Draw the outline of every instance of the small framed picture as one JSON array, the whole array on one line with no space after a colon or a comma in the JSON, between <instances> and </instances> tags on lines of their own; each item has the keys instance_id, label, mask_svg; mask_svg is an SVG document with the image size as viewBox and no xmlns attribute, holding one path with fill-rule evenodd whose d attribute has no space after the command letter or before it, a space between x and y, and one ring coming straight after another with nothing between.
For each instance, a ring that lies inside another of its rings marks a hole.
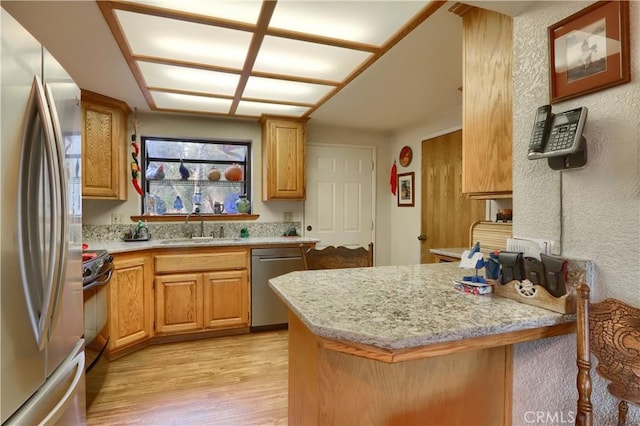
<instances>
[{"instance_id":1,"label":"small framed picture","mask_svg":"<svg viewBox=\"0 0 640 426\"><path fill-rule=\"evenodd\" d=\"M548 28L550 55L550 103L553 104L631 81L630 62L629 1L599 1L553 25Z\"/></svg>"},{"instance_id":2,"label":"small framed picture","mask_svg":"<svg viewBox=\"0 0 640 426\"><path fill-rule=\"evenodd\" d=\"M414 172L410 172L408 173L398 174L398 182L397 203L398 207L414 207Z\"/></svg>"}]
</instances>

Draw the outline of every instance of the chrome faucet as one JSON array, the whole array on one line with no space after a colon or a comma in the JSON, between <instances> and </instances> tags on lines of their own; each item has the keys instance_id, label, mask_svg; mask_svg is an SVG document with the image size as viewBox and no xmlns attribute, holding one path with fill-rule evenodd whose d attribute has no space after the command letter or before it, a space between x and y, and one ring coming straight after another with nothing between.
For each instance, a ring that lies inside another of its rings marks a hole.
<instances>
[{"instance_id":1,"label":"chrome faucet","mask_svg":"<svg viewBox=\"0 0 640 426\"><path fill-rule=\"evenodd\" d=\"M204 237L204 225L203 218L198 207L196 207L196 209L192 212L188 214L185 220L185 225L188 225L189 219L192 215L197 214L200 218L200 237Z\"/></svg>"}]
</instances>

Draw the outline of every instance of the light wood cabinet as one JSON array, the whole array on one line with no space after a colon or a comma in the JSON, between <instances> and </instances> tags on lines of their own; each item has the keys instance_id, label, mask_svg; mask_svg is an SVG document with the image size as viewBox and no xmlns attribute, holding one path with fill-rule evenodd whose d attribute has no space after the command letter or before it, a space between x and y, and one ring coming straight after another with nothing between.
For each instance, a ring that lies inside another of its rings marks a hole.
<instances>
[{"instance_id":1,"label":"light wood cabinet","mask_svg":"<svg viewBox=\"0 0 640 426\"><path fill-rule=\"evenodd\" d=\"M174 333L198 330L202 328L203 322L202 295L203 291L202 274L172 274L155 277L156 301L156 333Z\"/></svg>"},{"instance_id":2,"label":"light wood cabinet","mask_svg":"<svg viewBox=\"0 0 640 426\"><path fill-rule=\"evenodd\" d=\"M453 10L463 18L463 141L462 190L469 198L482 199L512 198L512 47L513 27L512 18L502 14L470 6L463 5Z\"/></svg>"},{"instance_id":3,"label":"light wood cabinet","mask_svg":"<svg viewBox=\"0 0 640 426\"><path fill-rule=\"evenodd\" d=\"M263 176L262 180L263 194L263 200L285 199L292 200L304 200L306 195L306 180L305 165L306 157L305 122L299 120L278 118L263 116L261 120L262 134L262 156Z\"/></svg>"},{"instance_id":4,"label":"light wood cabinet","mask_svg":"<svg viewBox=\"0 0 640 426\"><path fill-rule=\"evenodd\" d=\"M127 151L129 143L127 135L127 117L131 111L124 102L95 93L82 90L82 197L92 199L104 199L127 200L127 192L128 172L127 165Z\"/></svg>"},{"instance_id":5,"label":"light wood cabinet","mask_svg":"<svg viewBox=\"0 0 640 426\"><path fill-rule=\"evenodd\" d=\"M174 252L156 255L155 259L156 319L156 333L180 333L248 327L250 323L249 281L248 276L249 253L247 249L194 250L182 253Z\"/></svg>"},{"instance_id":6,"label":"light wood cabinet","mask_svg":"<svg viewBox=\"0 0 640 426\"><path fill-rule=\"evenodd\" d=\"M224 271L208 273L203 275L204 295L204 327L209 329L224 328L242 327L250 325L249 318L249 296L248 275L247 270L242 270L238 271Z\"/></svg>"},{"instance_id":7,"label":"light wood cabinet","mask_svg":"<svg viewBox=\"0 0 640 426\"><path fill-rule=\"evenodd\" d=\"M127 255L114 254L114 271L109 284L109 324L110 338L108 346L108 354L111 358L118 352L131 346L145 341L151 338L153 334L153 289L152 264L150 255L141 254Z\"/></svg>"}]
</instances>

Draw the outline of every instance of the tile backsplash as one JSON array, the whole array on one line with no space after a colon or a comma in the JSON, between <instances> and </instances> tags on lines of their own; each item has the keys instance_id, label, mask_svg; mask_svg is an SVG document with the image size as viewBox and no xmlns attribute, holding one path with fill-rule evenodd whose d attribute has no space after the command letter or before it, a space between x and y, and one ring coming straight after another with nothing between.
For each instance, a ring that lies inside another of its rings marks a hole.
<instances>
[{"instance_id":1,"label":"tile backsplash","mask_svg":"<svg viewBox=\"0 0 640 426\"><path fill-rule=\"evenodd\" d=\"M239 237L241 229L247 227L250 237L265 237L282 236L287 231L294 227L298 235L302 235L301 230L301 222L258 222L254 223L238 222L204 222L204 236L220 237L220 229L224 229L224 238L230 238ZM182 223L148 223L147 227L152 239L178 239L187 237L190 232L198 236L200 232L200 222L195 220L186 225ZM120 241L127 232L134 230L135 225L84 225L82 229L83 242L94 241Z\"/></svg>"}]
</instances>

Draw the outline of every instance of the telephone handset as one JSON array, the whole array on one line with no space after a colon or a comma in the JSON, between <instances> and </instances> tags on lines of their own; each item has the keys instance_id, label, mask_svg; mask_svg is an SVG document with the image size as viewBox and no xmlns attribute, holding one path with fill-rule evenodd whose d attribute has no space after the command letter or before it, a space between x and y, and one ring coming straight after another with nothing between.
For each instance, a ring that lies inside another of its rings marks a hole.
<instances>
[{"instance_id":1,"label":"telephone handset","mask_svg":"<svg viewBox=\"0 0 640 426\"><path fill-rule=\"evenodd\" d=\"M529 145L528 159L533 159L557 157L567 156L575 153L583 148L583 143L584 139L582 135L587 115L587 107L582 107L556 114L552 114L550 105L545 105L538 108L536 114L536 119Z\"/></svg>"}]
</instances>

